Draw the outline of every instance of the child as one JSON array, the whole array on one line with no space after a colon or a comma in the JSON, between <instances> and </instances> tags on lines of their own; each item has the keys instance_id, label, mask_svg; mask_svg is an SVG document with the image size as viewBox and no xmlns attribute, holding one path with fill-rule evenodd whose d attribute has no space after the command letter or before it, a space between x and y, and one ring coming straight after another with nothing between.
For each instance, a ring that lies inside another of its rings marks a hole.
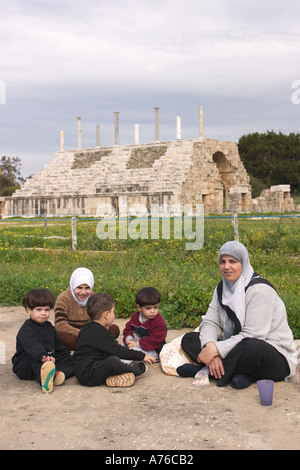
<instances>
[{"instance_id":1,"label":"child","mask_svg":"<svg viewBox=\"0 0 300 470\"><path fill-rule=\"evenodd\" d=\"M161 296L158 290L152 287L147 287L142 289L137 293L135 301L139 310L133 314L131 318L126 324L123 333L123 341L130 349L133 348L145 352L153 357L157 360L159 360L159 354L166 341L167 327L165 321L158 311Z\"/></svg>"},{"instance_id":2,"label":"child","mask_svg":"<svg viewBox=\"0 0 300 470\"><path fill-rule=\"evenodd\" d=\"M22 303L30 317L23 325L18 332L16 340L16 352L12 358L13 372L22 380L35 380L41 384L43 393L50 393L53 389L53 385L61 385L65 379L73 375L73 362L68 350L61 342L54 327L48 320L50 315L50 311L54 306L55 302L55 298L51 291L47 289L33 289L24 296Z\"/></svg>"},{"instance_id":3,"label":"child","mask_svg":"<svg viewBox=\"0 0 300 470\"><path fill-rule=\"evenodd\" d=\"M113 298L106 294L94 294L89 300L87 304L87 311L92 321L83 328L78 335L77 346L74 356L75 374L79 382L83 385L90 386L96 386L106 383L107 386L114 386L127 387L133 385L136 376L143 374L146 370L145 364L140 362L133 366L123 363L120 359L129 359L138 361L155 362L152 357L140 351L133 351L119 344L109 330L109 328L113 323L115 317L114 308L115 303Z\"/></svg>"},{"instance_id":4,"label":"child","mask_svg":"<svg viewBox=\"0 0 300 470\"><path fill-rule=\"evenodd\" d=\"M69 288L61 293L58 297L54 308L55 320L55 327L61 340L66 347L71 351L76 350L77 339L79 332L86 324L90 322L90 318L87 312L87 302L90 296L94 294L92 290L94 285L94 277L92 272L86 268L83 267L75 269L71 276ZM111 331L117 338L119 334L119 328L114 324Z\"/></svg>"}]
</instances>

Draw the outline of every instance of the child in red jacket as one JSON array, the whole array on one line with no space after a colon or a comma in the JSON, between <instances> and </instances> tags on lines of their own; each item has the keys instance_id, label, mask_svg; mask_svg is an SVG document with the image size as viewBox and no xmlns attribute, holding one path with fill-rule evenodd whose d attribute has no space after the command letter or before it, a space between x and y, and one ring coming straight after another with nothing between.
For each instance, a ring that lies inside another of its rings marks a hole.
<instances>
[{"instance_id":1,"label":"child in red jacket","mask_svg":"<svg viewBox=\"0 0 300 470\"><path fill-rule=\"evenodd\" d=\"M139 310L133 314L129 321L126 324L123 333L123 340L125 345L129 348L140 350L152 356L157 360L159 360L159 354L166 341L167 327L165 321L158 311L161 298L161 296L158 290L152 287L147 287L142 289L137 293L135 301Z\"/></svg>"}]
</instances>

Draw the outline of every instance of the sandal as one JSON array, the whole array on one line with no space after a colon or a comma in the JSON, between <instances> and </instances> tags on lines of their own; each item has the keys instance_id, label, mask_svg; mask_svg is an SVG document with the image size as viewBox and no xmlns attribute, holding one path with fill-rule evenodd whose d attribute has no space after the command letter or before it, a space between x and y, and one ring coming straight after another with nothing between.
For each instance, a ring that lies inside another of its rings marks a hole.
<instances>
[{"instance_id":1,"label":"sandal","mask_svg":"<svg viewBox=\"0 0 300 470\"><path fill-rule=\"evenodd\" d=\"M65 379L65 374L61 371L57 371L55 372L54 385L57 386L62 385L64 383Z\"/></svg>"},{"instance_id":2,"label":"sandal","mask_svg":"<svg viewBox=\"0 0 300 470\"><path fill-rule=\"evenodd\" d=\"M44 363L43 364L40 371L42 391L45 393L51 393L53 389L53 380L55 373L55 366L53 362L49 361L48 361Z\"/></svg>"},{"instance_id":3,"label":"sandal","mask_svg":"<svg viewBox=\"0 0 300 470\"><path fill-rule=\"evenodd\" d=\"M124 374L112 376L107 378L106 381L106 385L110 387L129 387L133 385L135 381L135 375L132 373L124 373Z\"/></svg>"}]
</instances>

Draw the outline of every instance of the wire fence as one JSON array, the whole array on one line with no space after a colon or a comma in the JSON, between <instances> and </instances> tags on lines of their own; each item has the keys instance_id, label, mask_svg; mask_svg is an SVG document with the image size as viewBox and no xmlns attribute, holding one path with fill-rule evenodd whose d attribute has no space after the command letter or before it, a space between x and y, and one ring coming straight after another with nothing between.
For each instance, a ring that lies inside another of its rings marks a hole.
<instances>
[{"instance_id":1,"label":"wire fence","mask_svg":"<svg viewBox=\"0 0 300 470\"><path fill-rule=\"evenodd\" d=\"M75 251L78 247L78 228L79 224L91 222L97 223L102 222L111 223L113 220L127 224L127 228L137 217L133 216L121 217L117 214L112 217L96 217L92 214L60 216L48 214L31 217L17 216L4 218L0 219L0 227L9 224L23 226L30 224L40 224L46 231L49 224L50 225L63 223L68 225L70 222L71 232L71 236L66 238L70 239L72 248ZM276 220L284 221L288 219L294 219L298 221L300 217L300 213L294 211L282 213L283 212L272 213L268 212L246 213L240 213L233 211L231 212L203 214L198 217L205 223L205 220L231 220L233 231L234 240L239 240L239 221L248 220ZM153 217L150 213L142 218L148 222L161 221L182 219L182 217L171 216L165 217L163 216ZM184 218L194 221L198 218L192 215L188 215ZM106 236L109 239L109 230Z\"/></svg>"}]
</instances>

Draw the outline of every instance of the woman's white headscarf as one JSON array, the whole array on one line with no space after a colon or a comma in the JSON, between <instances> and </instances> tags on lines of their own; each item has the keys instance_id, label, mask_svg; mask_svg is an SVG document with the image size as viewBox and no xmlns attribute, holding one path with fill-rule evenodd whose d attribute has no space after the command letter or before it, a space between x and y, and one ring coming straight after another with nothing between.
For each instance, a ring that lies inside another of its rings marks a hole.
<instances>
[{"instance_id":1,"label":"woman's white headscarf","mask_svg":"<svg viewBox=\"0 0 300 470\"><path fill-rule=\"evenodd\" d=\"M89 297L85 300L83 301L79 301L75 295L74 292L75 288L83 284L86 284L92 289L94 285L94 278L93 274L89 269L85 268L77 268L72 274L70 280L70 284L71 292L76 302L81 306L85 306L87 302Z\"/></svg>"},{"instance_id":2,"label":"woman's white headscarf","mask_svg":"<svg viewBox=\"0 0 300 470\"><path fill-rule=\"evenodd\" d=\"M220 262L221 255L228 255L232 256L242 264L242 272L239 278L233 282L228 281L223 278L223 287L222 300L223 304L229 306L236 315L239 320L242 328L243 327L245 318L245 288L251 280L254 271L250 263L248 251L242 243L235 241L231 241L226 243L220 248L218 261Z\"/></svg>"}]
</instances>

